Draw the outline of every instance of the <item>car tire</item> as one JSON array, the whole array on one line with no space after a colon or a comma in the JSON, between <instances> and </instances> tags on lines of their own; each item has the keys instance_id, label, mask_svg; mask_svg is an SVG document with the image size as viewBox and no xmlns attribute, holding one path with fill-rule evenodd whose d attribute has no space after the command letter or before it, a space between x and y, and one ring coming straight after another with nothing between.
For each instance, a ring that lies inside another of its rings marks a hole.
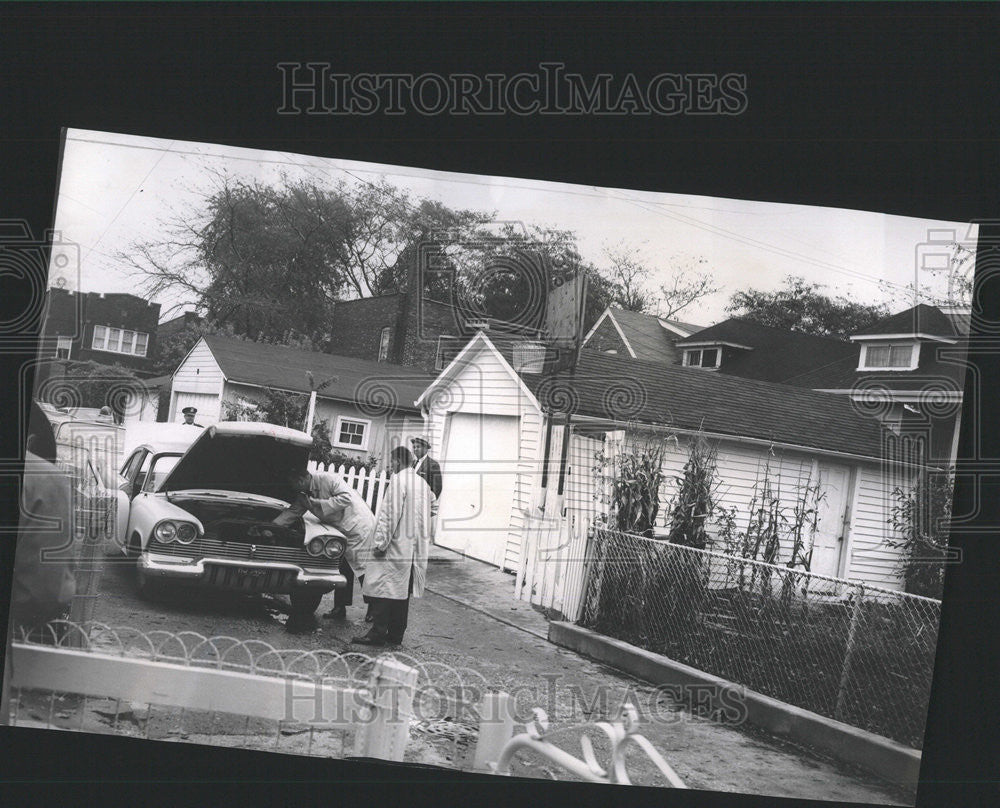
<instances>
[{"instance_id":1,"label":"car tire","mask_svg":"<svg viewBox=\"0 0 1000 808\"><path fill-rule=\"evenodd\" d=\"M292 615L300 617L308 616L313 614L319 606L324 593L305 590L291 592L289 596L291 605L291 611Z\"/></svg>"},{"instance_id":2,"label":"car tire","mask_svg":"<svg viewBox=\"0 0 1000 808\"><path fill-rule=\"evenodd\" d=\"M162 592L162 585L160 581L150 578L136 563L136 586L140 598L147 601L154 601L158 599Z\"/></svg>"}]
</instances>

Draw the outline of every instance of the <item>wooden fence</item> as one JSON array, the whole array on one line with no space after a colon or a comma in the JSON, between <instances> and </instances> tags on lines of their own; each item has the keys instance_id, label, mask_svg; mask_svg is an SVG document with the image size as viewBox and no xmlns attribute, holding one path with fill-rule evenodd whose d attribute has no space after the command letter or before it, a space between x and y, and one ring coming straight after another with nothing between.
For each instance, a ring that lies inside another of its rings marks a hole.
<instances>
[{"instance_id":1,"label":"wooden fence","mask_svg":"<svg viewBox=\"0 0 1000 808\"><path fill-rule=\"evenodd\" d=\"M323 463L310 461L308 467L311 472L328 472L342 476L351 486L357 490L374 513L376 509L380 495L388 481L388 474L384 471L378 472L361 467L354 466L348 467L344 465L325 467Z\"/></svg>"}]
</instances>

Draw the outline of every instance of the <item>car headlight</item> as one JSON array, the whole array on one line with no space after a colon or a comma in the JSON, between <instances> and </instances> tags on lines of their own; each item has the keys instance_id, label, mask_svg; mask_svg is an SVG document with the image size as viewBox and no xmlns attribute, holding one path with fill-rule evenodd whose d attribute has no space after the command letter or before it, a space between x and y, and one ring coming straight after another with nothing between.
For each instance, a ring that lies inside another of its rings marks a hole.
<instances>
[{"instance_id":1,"label":"car headlight","mask_svg":"<svg viewBox=\"0 0 1000 808\"><path fill-rule=\"evenodd\" d=\"M153 532L154 537L161 543L171 543L176 539L177 531L175 523L168 521L163 521L156 525Z\"/></svg>"},{"instance_id":2,"label":"car headlight","mask_svg":"<svg viewBox=\"0 0 1000 808\"><path fill-rule=\"evenodd\" d=\"M198 534L196 526L189 522L165 520L156 525L153 531L153 537L158 541L165 544L175 542L186 545L190 544L194 541Z\"/></svg>"},{"instance_id":3,"label":"car headlight","mask_svg":"<svg viewBox=\"0 0 1000 808\"><path fill-rule=\"evenodd\" d=\"M346 548L345 542L340 537L330 537L325 540L324 545L323 554L330 559L338 559L343 555Z\"/></svg>"},{"instance_id":4,"label":"car headlight","mask_svg":"<svg viewBox=\"0 0 1000 808\"><path fill-rule=\"evenodd\" d=\"M187 545L192 543L197 536L197 529L194 524L186 522L176 523L176 542Z\"/></svg>"},{"instance_id":5,"label":"car headlight","mask_svg":"<svg viewBox=\"0 0 1000 808\"><path fill-rule=\"evenodd\" d=\"M323 555L325 547L325 544L323 539L319 537L315 537L308 542L306 548L309 554L316 557Z\"/></svg>"}]
</instances>

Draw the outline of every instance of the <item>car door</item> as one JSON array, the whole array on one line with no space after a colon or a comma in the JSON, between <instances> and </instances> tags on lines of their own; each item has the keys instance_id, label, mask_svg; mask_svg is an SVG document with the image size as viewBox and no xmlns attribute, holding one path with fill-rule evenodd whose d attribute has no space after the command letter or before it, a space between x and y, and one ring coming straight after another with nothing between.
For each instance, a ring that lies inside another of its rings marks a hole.
<instances>
[{"instance_id":1,"label":"car door","mask_svg":"<svg viewBox=\"0 0 1000 808\"><path fill-rule=\"evenodd\" d=\"M118 477L116 496L115 542L123 552L127 552L128 527L130 516L131 502L136 492L136 478L143 463L149 454L149 450L145 447L140 447L134 451L124 463Z\"/></svg>"}]
</instances>

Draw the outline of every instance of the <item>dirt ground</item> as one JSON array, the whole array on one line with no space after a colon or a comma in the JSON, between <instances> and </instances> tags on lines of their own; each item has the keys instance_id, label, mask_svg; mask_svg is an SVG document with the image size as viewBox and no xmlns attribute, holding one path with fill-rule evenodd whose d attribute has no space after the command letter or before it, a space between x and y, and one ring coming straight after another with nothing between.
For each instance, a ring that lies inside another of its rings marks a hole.
<instances>
[{"instance_id":1,"label":"dirt ground","mask_svg":"<svg viewBox=\"0 0 1000 808\"><path fill-rule=\"evenodd\" d=\"M540 706L548 713L550 740L580 758L579 724L613 718L626 697L635 703L643 723L640 731L651 741L690 788L836 801L912 805L913 793L754 730L691 714L650 685L549 643L536 629L545 619L502 596L513 580L492 568L467 561L461 564L432 563L428 577L429 593L412 601L408 632L397 655L442 671L447 667L467 669L462 681L512 693L519 721L531 721L531 707ZM366 630L359 596L342 621L319 618L290 632L285 601L279 597L238 596L177 590L150 604L136 596L132 570L119 564L106 564L93 619L112 626L260 640L276 648L334 652L366 650L350 644L350 639ZM287 729L276 741L273 730L264 738L240 720L211 728L164 726L152 734L184 741L265 748L292 753L343 755L351 748L349 739ZM455 767L468 761L474 747L475 719L447 710L419 711L412 724L406 760ZM663 785L661 774L633 749L629 757L634 783L646 785ZM541 760L523 753L513 771L528 776L549 777ZM86 724L109 731L109 707L88 701ZM601 733L588 730L599 760L607 761ZM132 732L140 737L147 732L140 719ZM326 597L317 614L330 609L332 597Z\"/></svg>"}]
</instances>

